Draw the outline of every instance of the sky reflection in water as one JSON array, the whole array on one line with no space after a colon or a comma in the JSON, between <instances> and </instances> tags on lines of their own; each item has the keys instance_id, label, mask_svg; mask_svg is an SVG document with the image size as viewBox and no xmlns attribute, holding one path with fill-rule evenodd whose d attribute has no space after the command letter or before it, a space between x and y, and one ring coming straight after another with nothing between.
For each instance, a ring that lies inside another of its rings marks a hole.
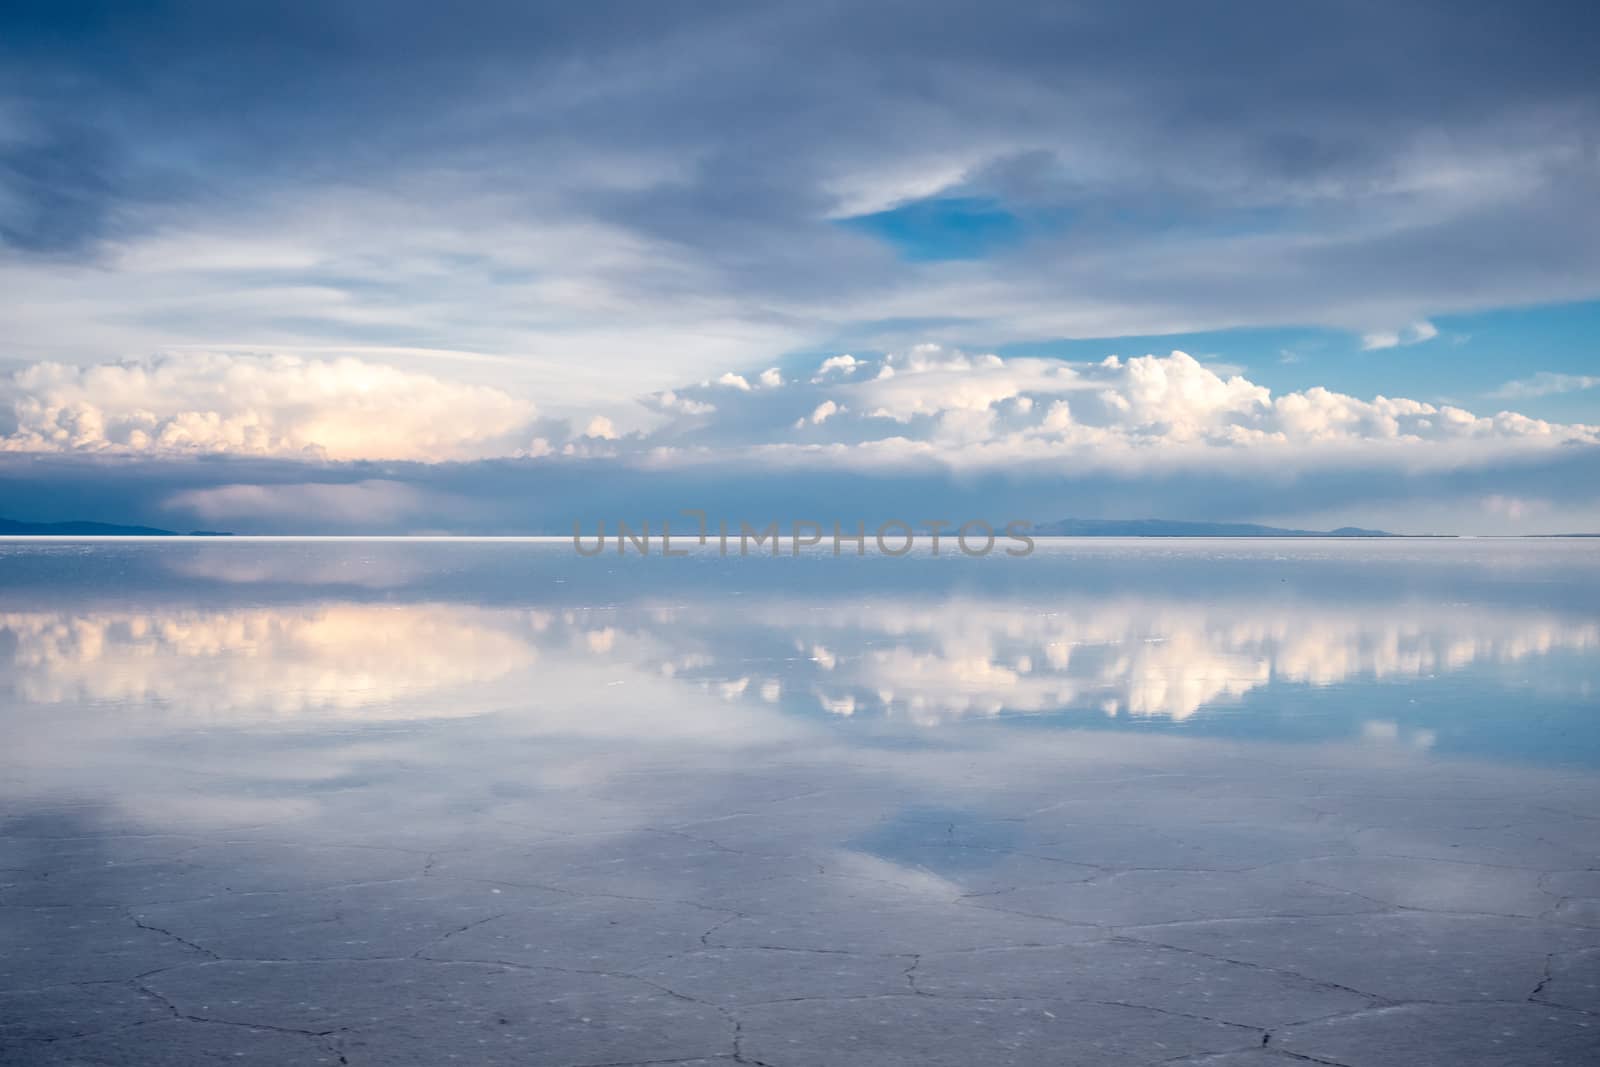
<instances>
[{"instance_id":1,"label":"sky reflection in water","mask_svg":"<svg viewBox=\"0 0 1600 1067\"><path fill-rule=\"evenodd\" d=\"M635 743L698 737L737 747L827 736L829 744L964 743L970 726L995 720L1035 730L1114 729L1355 744L1491 758L1592 765L1599 761L1600 545L1577 542L1049 542L1031 559L578 559L566 545L546 543L12 543L0 547L0 683L20 750L106 748L205 731L276 729L312 740L329 731L463 721L454 729Z\"/></svg>"},{"instance_id":2,"label":"sky reflection in water","mask_svg":"<svg viewBox=\"0 0 1600 1067\"><path fill-rule=\"evenodd\" d=\"M238 543L0 543L0 1053L34 1063L437 1064L469 1048L481 1064L754 1061L792 1067L842 1064L1146 1064L1271 1046L1327 1062L1412 1064L1414 1045L1452 1063L1504 1063L1508 1033L1534 1062L1589 1064L1600 901L1596 674L1600 674L1600 545L1572 542L1075 542L1045 546L1032 559L577 559L563 543Z\"/></svg>"}]
</instances>

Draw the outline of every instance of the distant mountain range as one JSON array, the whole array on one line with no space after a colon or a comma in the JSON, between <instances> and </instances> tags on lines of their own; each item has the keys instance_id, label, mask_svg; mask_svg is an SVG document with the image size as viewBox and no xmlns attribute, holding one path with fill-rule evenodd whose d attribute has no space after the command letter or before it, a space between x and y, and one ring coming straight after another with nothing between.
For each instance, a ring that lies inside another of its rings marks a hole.
<instances>
[{"instance_id":1,"label":"distant mountain range","mask_svg":"<svg viewBox=\"0 0 1600 1067\"><path fill-rule=\"evenodd\" d=\"M0 536L182 536L174 531L135 525L123 525L83 521L73 521L50 523L34 523L0 518ZM228 534L215 531L192 531L191 536L228 536Z\"/></svg>"},{"instance_id":2,"label":"distant mountain range","mask_svg":"<svg viewBox=\"0 0 1600 1067\"><path fill-rule=\"evenodd\" d=\"M1280 528L1256 524L1195 522L1153 519L1064 519L1035 525L1030 532L1041 536L1086 537L1311 537L1371 538L1400 536L1385 531L1352 527L1343 527L1329 531ZM219 531L192 531L188 534L152 527L83 521L36 523L0 518L0 536L231 536Z\"/></svg>"},{"instance_id":3,"label":"distant mountain range","mask_svg":"<svg viewBox=\"0 0 1600 1067\"><path fill-rule=\"evenodd\" d=\"M1029 532L1033 535L1067 537L1232 538L1283 537L1385 538L1407 536L1380 530L1348 526L1326 531L1283 528L1247 523L1219 523L1153 519L1063 519L1034 525ZM119 537L142 536L233 536L229 532L201 530L185 533L152 527L84 521L37 523L0 518L0 536L98 536ZM1571 533L1554 535L1537 534L1525 536L1552 538L1600 538L1600 533ZM1423 535L1433 537L1450 537L1456 535Z\"/></svg>"},{"instance_id":4,"label":"distant mountain range","mask_svg":"<svg viewBox=\"0 0 1600 1067\"><path fill-rule=\"evenodd\" d=\"M1219 523L1153 519L1064 519L1035 525L1029 532L1035 535L1067 537L1182 537L1205 538L1295 537L1378 538L1406 536L1380 530L1347 526L1328 531L1283 528L1247 523ZM0 518L0 536L121 536L232 536L229 532L201 530L185 533L152 527L84 521L37 523ZM1529 535L1541 537L1600 537L1595 532L1556 535Z\"/></svg>"},{"instance_id":5,"label":"distant mountain range","mask_svg":"<svg viewBox=\"0 0 1600 1067\"><path fill-rule=\"evenodd\" d=\"M1385 531L1351 527L1343 527L1330 531L1320 531L1280 528L1255 524L1197 522L1151 519L1130 520L1104 519L1064 519L1034 526L1031 532L1036 535L1078 537L1387 537L1399 536Z\"/></svg>"}]
</instances>

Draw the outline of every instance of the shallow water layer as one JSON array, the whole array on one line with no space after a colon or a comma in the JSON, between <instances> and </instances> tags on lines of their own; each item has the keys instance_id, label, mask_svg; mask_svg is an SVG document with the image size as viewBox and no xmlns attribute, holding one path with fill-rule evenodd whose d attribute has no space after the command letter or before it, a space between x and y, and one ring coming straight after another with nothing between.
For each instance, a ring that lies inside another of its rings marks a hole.
<instances>
[{"instance_id":1,"label":"shallow water layer","mask_svg":"<svg viewBox=\"0 0 1600 1067\"><path fill-rule=\"evenodd\" d=\"M1600 1047L1600 541L1042 541L1033 557L579 559L565 542L241 542L0 542L0 1063L9 1064L916 1064L1592 1064Z\"/></svg>"}]
</instances>

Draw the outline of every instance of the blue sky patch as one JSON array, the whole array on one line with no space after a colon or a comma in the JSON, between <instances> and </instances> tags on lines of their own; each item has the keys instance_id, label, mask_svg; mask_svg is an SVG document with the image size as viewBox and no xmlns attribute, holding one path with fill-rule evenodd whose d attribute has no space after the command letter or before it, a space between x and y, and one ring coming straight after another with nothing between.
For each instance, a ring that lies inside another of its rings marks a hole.
<instances>
[{"instance_id":1,"label":"blue sky patch","mask_svg":"<svg viewBox=\"0 0 1600 1067\"><path fill-rule=\"evenodd\" d=\"M1237 366L1251 380L1280 394L1320 385L1363 398L1384 394L1459 405L1481 414L1509 408L1545 419L1576 421L1592 420L1597 389L1577 387L1577 382L1600 374L1600 352L1593 339L1600 335L1600 300L1435 316L1428 320L1438 331L1437 337L1375 350L1365 349L1361 333L1320 327L1274 327L1017 343L994 347L1000 356L1047 356L1092 362L1113 353L1125 357L1182 350L1205 362ZM1505 386L1541 374L1562 376L1568 387L1535 393L1506 393Z\"/></svg>"},{"instance_id":2,"label":"blue sky patch","mask_svg":"<svg viewBox=\"0 0 1600 1067\"><path fill-rule=\"evenodd\" d=\"M879 238L895 246L906 259L919 262L980 259L992 251L1021 241L1023 227L1020 219L992 199L975 197L937 197L907 203L890 210L843 219L841 224Z\"/></svg>"}]
</instances>

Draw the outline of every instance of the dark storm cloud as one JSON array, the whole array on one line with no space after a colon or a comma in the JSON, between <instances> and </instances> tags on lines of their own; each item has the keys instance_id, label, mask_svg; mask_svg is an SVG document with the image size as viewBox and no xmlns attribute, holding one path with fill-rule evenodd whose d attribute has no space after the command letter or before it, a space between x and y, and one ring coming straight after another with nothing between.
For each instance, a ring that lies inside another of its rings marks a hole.
<instances>
[{"instance_id":1,"label":"dark storm cloud","mask_svg":"<svg viewBox=\"0 0 1600 1067\"><path fill-rule=\"evenodd\" d=\"M0 147L0 187L6 190L9 203L0 209L0 242L27 252L47 254L76 253L108 227L110 202L125 191L114 170L108 144L94 133L63 123L38 141Z\"/></svg>"},{"instance_id":2,"label":"dark storm cloud","mask_svg":"<svg viewBox=\"0 0 1600 1067\"><path fill-rule=\"evenodd\" d=\"M1568 532L1595 527L1600 516L1600 449L1575 445L1555 454L1509 459L1440 475L1407 472L1379 464L1263 476L1222 470L1117 474L1030 471L959 474L932 466L886 474L844 470L791 470L778 477L757 463L660 470L601 460L500 460L451 464L309 464L268 460L112 462L102 458L64 457L0 461L0 495L7 512L37 521L84 519L181 529L210 528L257 534L417 533L570 535L575 520L592 533L598 521L690 525L679 511L696 507L732 523L807 520L844 524L945 519L1174 518L1199 521L1305 522L1338 526L1340 513L1405 533ZM1510 527L1483 503L1511 499L1562 504L1532 526L1520 521ZM209 501L236 510L230 515L206 509Z\"/></svg>"},{"instance_id":3,"label":"dark storm cloud","mask_svg":"<svg viewBox=\"0 0 1600 1067\"><path fill-rule=\"evenodd\" d=\"M84 232L106 227L129 202L149 198L148 176L167 171L219 193L328 179L381 181L394 167L471 167L479 180L713 251L742 236L828 242L814 222L839 202L836 180L856 167L947 153L961 167L1009 192L1086 211L1151 188L1175 209L1206 219L1209 199L1278 201L1319 183L1381 184L1393 178L1419 135L1469 150L1499 122L1534 123L1529 150L1568 144L1585 152L1581 182L1554 183L1564 203L1593 192L1596 89L1590 47L1600 32L1594 4L902 4L720 5L361 2L307 3L67 3L8 4L0 39L19 160L6 173L12 215L39 216L7 227L11 243L28 248L81 244L84 234L60 232L69 214ZM610 149L658 155L679 171L618 196L591 198L570 168ZM96 132L95 158L78 167L48 133L80 122ZM1001 179L1005 160L1033 154L1059 163L1023 187ZM749 280L780 288L795 271L779 257ZM1560 246L1559 228L1544 227L1545 241Z\"/></svg>"}]
</instances>

